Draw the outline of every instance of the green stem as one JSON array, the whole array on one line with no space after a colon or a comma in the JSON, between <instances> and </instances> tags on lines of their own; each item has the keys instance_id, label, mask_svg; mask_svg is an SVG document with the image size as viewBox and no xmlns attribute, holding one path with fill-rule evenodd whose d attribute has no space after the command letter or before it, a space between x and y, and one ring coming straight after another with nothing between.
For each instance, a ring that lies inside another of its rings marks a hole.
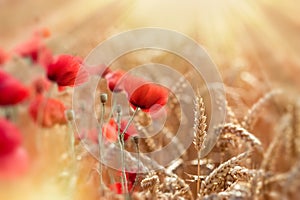
<instances>
[{"instance_id":1,"label":"green stem","mask_svg":"<svg viewBox=\"0 0 300 200\"><path fill-rule=\"evenodd\" d=\"M133 192L137 184L137 182L140 166L140 156L139 145L137 136L136 135L133 139L135 144L137 155L138 162L137 165L138 165L137 168L137 174L132 188L130 192L131 193Z\"/></svg>"},{"instance_id":2,"label":"green stem","mask_svg":"<svg viewBox=\"0 0 300 200\"><path fill-rule=\"evenodd\" d=\"M120 133L121 123L120 113L118 113L117 118L119 142L121 150L121 157L122 173L123 177L122 180L122 188L125 189L124 192L126 194L128 193L128 187L126 175L125 168L125 157L124 140L124 135L128 129L138 111L140 111L139 110L138 106L134 111L133 115L130 118L125 128L122 133ZM126 200L126 195L125 197Z\"/></svg>"},{"instance_id":3,"label":"green stem","mask_svg":"<svg viewBox=\"0 0 300 200\"><path fill-rule=\"evenodd\" d=\"M73 121L69 121L68 123L69 129L69 136L70 148L70 152L69 152L71 156L73 161L75 161L75 139L73 129Z\"/></svg>"},{"instance_id":4,"label":"green stem","mask_svg":"<svg viewBox=\"0 0 300 200\"><path fill-rule=\"evenodd\" d=\"M120 134L121 123L121 119L120 112L118 112L117 116L118 132L118 136L121 152L121 159L122 175L122 188L124 192L125 196L125 200L126 198L126 194L128 193L127 180L125 170L125 159L124 142L124 134Z\"/></svg>"},{"instance_id":5,"label":"green stem","mask_svg":"<svg viewBox=\"0 0 300 200\"><path fill-rule=\"evenodd\" d=\"M102 166L102 162L101 164L102 160L103 146L102 131L103 121L105 113L105 105L103 102L102 104L101 108L102 112L101 110L100 123L100 128L98 136L99 150L99 167L100 181L100 185L102 188L103 184L103 180L102 173L103 171Z\"/></svg>"},{"instance_id":6,"label":"green stem","mask_svg":"<svg viewBox=\"0 0 300 200\"><path fill-rule=\"evenodd\" d=\"M116 100L113 99L113 103L111 107L111 111L110 111L108 119L111 119L115 108L116 106Z\"/></svg>"},{"instance_id":7,"label":"green stem","mask_svg":"<svg viewBox=\"0 0 300 200\"><path fill-rule=\"evenodd\" d=\"M133 120L135 116L139 110L138 106L134 111L133 115L131 116L125 128L122 133L124 135L128 129Z\"/></svg>"}]
</instances>

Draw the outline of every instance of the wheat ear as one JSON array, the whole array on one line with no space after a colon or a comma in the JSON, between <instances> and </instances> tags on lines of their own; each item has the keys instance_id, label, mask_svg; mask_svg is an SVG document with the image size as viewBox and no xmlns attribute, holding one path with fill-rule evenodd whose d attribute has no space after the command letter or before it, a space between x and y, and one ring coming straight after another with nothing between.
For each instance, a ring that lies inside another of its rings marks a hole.
<instances>
[{"instance_id":1,"label":"wheat ear","mask_svg":"<svg viewBox=\"0 0 300 200\"><path fill-rule=\"evenodd\" d=\"M220 165L209 174L202 183L201 192L202 195L206 195L211 193L214 192L220 192L223 188L224 183L226 175L236 166L242 162L242 161L250 156L251 152L252 151L249 151L242 153L237 156L232 158L229 160L225 162Z\"/></svg>"},{"instance_id":2,"label":"wheat ear","mask_svg":"<svg viewBox=\"0 0 300 200\"><path fill-rule=\"evenodd\" d=\"M245 129L237 125L231 124L232 123L228 123L224 125L221 125L215 130L217 134L219 134L223 135L227 134L238 137L249 145L249 147L252 151L254 149L258 150L261 154L263 151L263 150L261 142L258 138L251 133L249 132Z\"/></svg>"},{"instance_id":3,"label":"wheat ear","mask_svg":"<svg viewBox=\"0 0 300 200\"><path fill-rule=\"evenodd\" d=\"M205 108L203 100L201 97L197 96L195 100L194 121L194 140L193 142L198 154L198 162L197 173L198 177L197 184L197 194L199 193L200 189L200 153L203 143L204 140L206 136L206 127L207 127L206 123Z\"/></svg>"}]
</instances>

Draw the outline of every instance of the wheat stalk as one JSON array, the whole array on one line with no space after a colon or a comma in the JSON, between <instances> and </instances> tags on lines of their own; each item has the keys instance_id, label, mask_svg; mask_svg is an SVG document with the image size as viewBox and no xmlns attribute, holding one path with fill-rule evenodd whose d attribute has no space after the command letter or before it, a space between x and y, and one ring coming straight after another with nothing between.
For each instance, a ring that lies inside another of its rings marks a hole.
<instances>
[{"instance_id":1,"label":"wheat stalk","mask_svg":"<svg viewBox=\"0 0 300 200\"><path fill-rule=\"evenodd\" d=\"M262 108L265 105L271 100L273 96L278 94L282 91L278 90L273 90L267 93L262 97L254 104L253 105L247 112L247 113L244 117L241 123L241 126L246 129L251 131L254 124L257 119L257 116L259 112Z\"/></svg>"},{"instance_id":2,"label":"wheat stalk","mask_svg":"<svg viewBox=\"0 0 300 200\"><path fill-rule=\"evenodd\" d=\"M299 158L300 156L300 99L297 99L293 107L293 134L295 138L293 138L296 156Z\"/></svg>"},{"instance_id":3,"label":"wheat stalk","mask_svg":"<svg viewBox=\"0 0 300 200\"><path fill-rule=\"evenodd\" d=\"M151 152L157 150L157 145L156 145L154 140L152 140L154 139L150 137L148 132L138 121L134 121L134 123L138 131L140 131L146 136L148 137L146 139L145 137L145 142L148 148Z\"/></svg>"},{"instance_id":4,"label":"wheat stalk","mask_svg":"<svg viewBox=\"0 0 300 200\"><path fill-rule=\"evenodd\" d=\"M213 192L219 192L223 190L224 183L226 176L236 165L241 163L242 161L250 156L251 152L249 151L242 153L237 156L232 158L229 160L225 162L220 165L209 174L202 183L201 190L201 194L204 195L210 194Z\"/></svg>"},{"instance_id":5,"label":"wheat stalk","mask_svg":"<svg viewBox=\"0 0 300 200\"><path fill-rule=\"evenodd\" d=\"M228 101L225 102L226 111L226 115L228 118L229 122L235 124L239 124L239 122L235 114L232 109L228 104Z\"/></svg>"},{"instance_id":6,"label":"wheat stalk","mask_svg":"<svg viewBox=\"0 0 300 200\"><path fill-rule=\"evenodd\" d=\"M223 135L227 134L231 135L235 137L239 137L240 139L248 144L250 149L255 149L262 153L263 151L262 145L259 139L251 133L249 132L245 129L237 125L232 124L230 123L226 123L228 124L221 125L215 130L217 134Z\"/></svg>"},{"instance_id":7,"label":"wheat stalk","mask_svg":"<svg viewBox=\"0 0 300 200\"><path fill-rule=\"evenodd\" d=\"M198 155L197 176L198 174L197 189L197 194L199 193L200 189L200 157L200 152L204 141L206 136L206 127L207 127L206 123L205 108L203 100L201 97L197 96L195 100L194 121L194 140L193 142L196 150L197 150Z\"/></svg>"},{"instance_id":8,"label":"wheat stalk","mask_svg":"<svg viewBox=\"0 0 300 200\"><path fill-rule=\"evenodd\" d=\"M263 160L261 164L261 169L266 170L270 169L269 168L269 166L274 166L274 164L275 158L278 152L279 147L285 132L285 130L290 123L291 119L291 115L289 114L285 114L280 120L276 129L277 130L278 130L275 135L267 150L264 154L264 156Z\"/></svg>"}]
</instances>

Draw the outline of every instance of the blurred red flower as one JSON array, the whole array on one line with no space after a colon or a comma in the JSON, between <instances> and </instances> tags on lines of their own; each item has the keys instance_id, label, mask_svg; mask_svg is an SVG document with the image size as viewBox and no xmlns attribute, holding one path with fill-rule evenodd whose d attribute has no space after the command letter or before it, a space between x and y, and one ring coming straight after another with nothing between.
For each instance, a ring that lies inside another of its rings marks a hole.
<instances>
[{"instance_id":1,"label":"blurred red flower","mask_svg":"<svg viewBox=\"0 0 300 200\"><path fill-rule=\"evenodd\" d=\"M19 44L13 51L13 52L22 57L28 57L32 59L32 61L36 62L38 60L38 56L40 49L44 48L44 44L42 42L40 37L34 36L28 40L23 43Z\"/></svg>"},{"instance_id":2,"label":"blurred red flower","mask_svg":"<svg viewBox=\"0 0 300 200\"><path fill-rule=\"evenodd\" d=\"M109 73L105 76L106 81L107 79L108 88L113 92L121 92L123 89L123 87L120 81L123 76L124 76L125 72L121 70L115 70L117 71L113 71Z\"/></svg>"},{"instance_id":3,"label":"blurred red flower","mask_svg":"<svg viewBox=\"0 0 300 200\"><path fill-rule=\"evenodd\" d=\"M62 124L66 123L66 119L64 113L66 108L65 107L63 103L58 100L50 98L47 98L41 95L38 95L31 103L29 107L29 113L33 120L39 124L44 127L50 127L56 124Z\"/></svg>"},{"instance_id":4,"label":"blurred red flower","mask_svg":"<svg viewBox=\"0 0 300 200\"><path fill-rule=\"evenodd\" d=\"M0 118L0 180L5 180L15 178L23 174L27 170L28 166L28 156L26 150L21 146L22 140L22 136L17 127L6 119Z\"/></svg>"},{"instance_id":5,"label":"blurred red flower","mask_svg":"<svg viewBox=\"0 0 300 200\"><path fill-rule=\"evenodd\" d=\"M38 77L32 81L31 86L34 93L34 94L38 95L36 94L42 94L47 91L48 91L51 85L51 83L47 78L43 77Z\"/></svg>"},{"instance_id":6,"label":"blurred red flower","mask_svg":"<svg viewBox=\"0 0 300 200\"><path fill-rule=\"evenodd\" d=\"M13 150L10 154L6 154L5 156L0 156L0 180L4 180L5 181L15 179L23 175L28 171L29 163L29 157L27 151L21 146Z\"/></svg>"},{"instance_id":7,"label":"blurred red flower","mask_svg":"<svg viewBox=\"0 0 300 200\"><path fill-rule=\"evenodd\" d=\"M124 192L122 188L122 183L118 182L117 182L113 184L110 184L109 186L110 190L116 193L117 194L123 194ZM133 184L129 183L127 185L128 190L130 191L132 189L132 185Z\"/></svg>"},{"instance_id":8,"label":"blurred red flower","mask_svg":"<svg viewBox=\"0 0 300 200\"><path fill-rule=\"evenodd\" d=\"M13 105L14 105L26 99L29 95L29 90L24 86L16 79L2 70L0 68L0 106Z\"/></svg>"},{"instance_id":9,"label":"blurred red flower","mask_svg":"<svg viewBox=\"0 0 300 200\"><path fill-rule=\"evenodd\" d=\"M50 63L47 69L47 75L48 79L55 82L60 86L72 86L81 84L88 80L88 73L82 66L82 59L71 55L67 55L63 54L56 57L51 64Z\"/></svg>"},{"instance_id":10,"label":"blurred red flower","mask_svg":"<svg viewBox=\"0 0 300 200\"><path fill-rule=\"evenodd\" d=\"M10 153L14 151L18 146L20 146L22 139L21 133L19 131L17 127L7 120L6 119L0 118L0 157Z\"/></svg>"},{"instance_id":11,"label":"blurred red flower","mask_svg":"<svg viewBox=\"0 0 300 200\"><path fill-rule=\"evenodd\" d=\"M111 142L115 142L118 141L118 126L114 119L110 119L109 122L104 124L102 128L102 132L107 141ZM137 131L133 124L130 124L128 129L127 130L124 134L124 141L125 141L131 136L137 135L138 132ZM121 120L120 129L121 134L125 129L126 126L128 122L127 120Z\"/></svg>"},{"instance_id":12,"label":"blurred red flower","mask_svg":"<svg viewBox=\"0 0 300 200\"><path fill-rule=\"evenodd\" d=\"M33 62L38 63L39 60L41 56L46 56L42 54L48 53L49 51L43 41L43 38L49 37L50 36L50 32L49 30L44 28L45 29L40 29L36 31L35 32L28 40L20 44L13 49L13 52L22 57L26 57L30 58Z\"/></svg>"},{"instance_id":13,"label":"blurred red flower","mask_svg":"<svg viewBox=\"0 0 300 200\"><path fill-rule=\"evenodd\" d=\"M4 64L5 64L5 63L9 58L9 54L4 50L0 48L0 66Z\"/></svg>"},{"instance_id":14,"label":"blurred red flower","mask_svg":"<svg viewBox=\"0 0 300 200\"><path fill-rule=\"evenodd\" d=\"M135 183L137 174L136 172L125 172L127 182L132 184L133 185ZM123 175L122 171L119 171L117 175L120 177L124 176Z\"/></svg>"}]
</instances>

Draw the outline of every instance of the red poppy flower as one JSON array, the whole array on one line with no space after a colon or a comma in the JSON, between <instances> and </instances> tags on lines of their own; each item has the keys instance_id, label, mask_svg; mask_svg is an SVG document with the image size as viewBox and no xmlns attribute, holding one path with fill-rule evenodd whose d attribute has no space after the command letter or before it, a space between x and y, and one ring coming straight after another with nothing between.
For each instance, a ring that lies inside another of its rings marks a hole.
<instances>
[{"instance_id":1,"label":"red poppy flower","mask_svg":"<svg viewBox=\"0 0 300 200\"><path fill-rule=\"evenodd\" d=\"M60 86L72 86L81 84L88 80L88 73L82 66L82 60L81 58L69 55L59 55L61 56L56 57L52 63L48 66L47 71L47 75L48 79L55 82Z\"/></svg>"},{"instance_id":2,"label":"red poppy flower","mask_svg":"<svg viewBox=\"0 0 300 200\"><path fill-rule=\"evenodd\" d=\"M29 107L29 113L33 120L39 124L44 127L50 127L56 124L62 124L66 123L66 119L64 113L66 108L65 107L63 103L58 100L50 98L46 98L41 95L39 95L32 101Z\"/></svg>"},{"instance_id":3,"label":"red poppy flower","mask_svg":"<svg viewBox=\"0 0 300 200\"><path fill-rule=\"evenodd\" d=\"M30 38L30 39L16 47L13 51L13 52L22 57L26 57L31 58L31 59L33 62L37 62L40 50L44 48L45 48L45 46L41 39L41 37L34 35L34 36Z\"/></svg>"},{"instance_id":4,"label":"red poppy flower","mask_svg":"<svg viewBox=\"0 0 300 200\"><path fill-rule=\"evenodd\" d=\"M102 129L102 133L105 139L110 142L116 142L118 139L117 131L115 130L117 130L117 126L116 122L112 119L110 119L108 123L103 124Z\"/></svg>"},{"instance_id":5,"label":"red poppy flower","mask_svg":"<svg viewBox=\"0 0 300 200\"><path fill-rule=\"evenodd\" d=\"M22 138L21 134L18 129L19 128L15 127L12 123L11 124L8 120L0 118L0 157L5 156L3 155L9 154L15 150L18 146L20 146Z\"/></svg>"},{"instance_id":6,"label":"red poppy flower","mask_svg":"<svg viewBox=\"0 0 300 200\"><path fill-rule=\"evenodd\" d=\"M110 184L109 186L110 190L118 194L123 194L124 192L122 188L122 183L118 182L117 182L113 184ZM129 184L128 182L127 187L129 191L131 190L133 185L130 183Z\"/></svg>"},{"instance_id":7,"label":"red poppy flower","mask_svg":"<svg viewBox=\"0 0 300 200\"><path fill-rule=\"evenodd\" d=\"M110 119L108 123L104 124L102 128L103 136L110 142L116 142L118 139L118 126L114 119ZM127 130L124 134L124 141L125 141L131 136L137 135L137 131L132 123ZM121 125L120 130L121 134L125 129L126 126L128 122L125 120L121 120Z\"/></svg>"},{"instance_id":8,"label":"red poppy flower","mask_svg":"<svg viewBox=\"0 0 300 200\"><path fill-rule=\"evenodd\" d=\"M126 177L127 181L133 184L135 183L136 179L137 173L133 172L126 172L125 175L126 173Z\"/></svg>"},{"instance_id":9,"label":"red poppy flower","mask_svg":"<svg viewBox=\"0 0 300 200\"><path fill-rule=\"evenodd\" d=\"M123 89L123 87L120 81L123 76L125 73L125 72L121 70L117 70L112 72L111 72L106 75L105 78L107 80L108 88L113 92L121 92Z\"/></svg>"},{"instance_id":10,"label":"red poppy flower","mask_svg":"<svg viewBox=\"0 0 300 200\"><path fill-rule=\"evenodd\" d=\"M0 66L4 64L5 64L5 63L9 58L9 57L8 53L4 51L4 50L0 48Z\"/></svg>"},{"instance_id":11,"label":"red poppy flower","mask_svg":"<svg viewBox=\"0 0 300 200\"><path fill-rule=\"evenodd\" d=\"M149 112L151 111L155 112L157 111L163 106L167 103L168 99L169 91L164 87L154 83L150 83L133 77L127 77L129 78L124 81L124 88L131 106L135 109L138 107L145 112Z\"/></svg>"},{"instance_id":12,"label":"red poppy flower","mask_svg":"<svg viewBox=\"0 0 300 200\"><path fill-rule=\"evenodd\" d=\"M36 63L38 63L41 53L44 54L48 50L46 46L43 41L43 38L49 37L50 36L50 32L48 29L44 28L45 29L40 29L34 32L34 33L31 38L28 39L28 40L14 48L13 52L22 57L26 57L31 58L32 61Z\"/></svg>"},{"instance_id":13,"label":"red poppy flower","mask_svg":"<svg viewBox=\"0 0 300 200\"><path fill-rule=\"evenodd\" d=\"M4 180L5 181L15 179L23 175L28 171L29 163L29 157L27 152L24 148L20 146L12 151L10 154L6 154L5 156L0 156L0 180Z\"/></svg>"},{"instance_id":14,"label":"red poppy flower","mask_svg":"<svg viewBox=\"0 0 300 200\"><path fill-rule=\"evenodd\" d=\"M3 106L10 105L14 105L26 99L29 95L29 90L24 86L17 80L13 77L6 73L2 70L0 68L0 105Z\"/></svg>"}]
</instances>

